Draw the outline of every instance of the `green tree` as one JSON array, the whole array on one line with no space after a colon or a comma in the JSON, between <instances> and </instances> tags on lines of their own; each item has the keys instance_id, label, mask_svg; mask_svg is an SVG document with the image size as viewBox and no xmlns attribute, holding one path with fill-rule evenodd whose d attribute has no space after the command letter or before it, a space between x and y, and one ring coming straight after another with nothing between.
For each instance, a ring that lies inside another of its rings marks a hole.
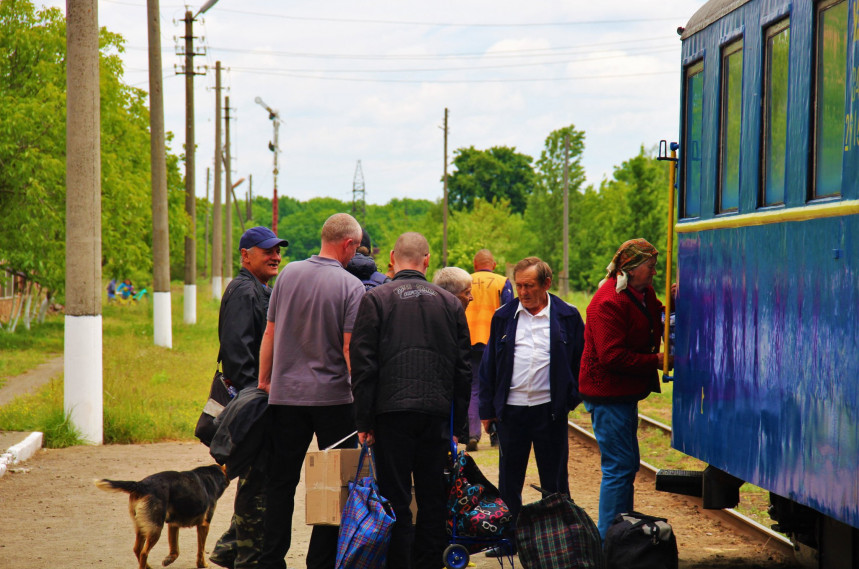
<instances>
[{"instance_id":1,"label":"green tree","mask_svg":"<svg viewBox=\"0 0 859 569\"><path fill-rule=\"evenodd\" d=\"M31 279L54 291L62 289L64 282L65 248L65 72L65 24L61 10L55 8L36 11L31 2L19 0L0 1L0 134L0 262L7 268L27 274Z\"/></svg>"},{"instance_id":2,"label":"green tree","mask_svg":"<svg viewBox=\"0 0 859 569\"><path fill-rule=\"evenodd\" d=\"M657 276L653 281L658 294L664 287L664 261L666 252L667 228L668 164L658 160L642 146L638 155L623 162L614 170L613 178L602 183L598 192L589 187L572 215L571 225L576 227L575 235L571 229L571 237L580 243L579 247L571 246L571 282L572 287L582 290L594 290L605 275L605 268L620 245L627 240L642 237L651 242L661 253Z\"/></svg>"},{"instance_id":3,"label":"green tree","mask_svg":"<svg viewBox=\"0 0 859 569\"><path fill-rule=\"evenodd\" d=\"M554 131L546 138L543 150L537 164L537 178L539 183L528 201L528 207L525 213L525 225L535 238L531 254L540 257L551 266L555 275L559 275L563 268L563 207L565 148L565 138L569 136L569 168L568 173L570 232L570 274L575 274L573 259L581 242L574 237L579 228L577 210L582 199L581 189L585 179L581 158L584 150L585 133L575 129L574 124ZM555 283L560 282L556 276Z\"/></svg>"},{"instance_id":4,"label":"green tree","mask_svg":"<svg viewBox=\"0 0 859 569\"><path fill-rule=\"evenodd\" d=\"M65 21L59 8L36 10L29 0L10 0L0 3L0 117L0 225L0 261L10 268L25 273L33 280L61 294L65 278L65 87ZM100 32L102 251L105 276L130 277L144 287L151 279L151 204L148 121L145 92L123 84L122 37L103 28ZM181 186L177 157L168 155L168 179L171 245L177 252L188 225L181 201L175 190Z\"/></svg>"},{"instance_id":5,"label":"green tree","mask_svg":"<svg viewBox=\"0 0 859 569\"><path fill-rule=\"evenodd\" d=\"M473 259L476 252L485 248L491 250L498 265L498 270L502 275L507 264L514 264L523 257L528 256L533 245L533 239L526 229L522 215L511 211L509 200L497 200L491 203L477 198L471 211L456 211L451 214L449 240L448 265L461 267L469 272L473 272ZM440 241L437 250L440 252Z\"/></svg>"},{"instance_id":6,"label":"green tree","mask_svg":"<svg viewBox=\"0 0 859 569\"><path fill-rule=\"evenodd\" d=\"M534 190L538 180L531 165L533 159L529 156L516 152L514 147L498 146L485 150L478 150L472 147L455 150L453 164L457 168L448 178L448 194L449 206L453 209L472 209L477 198L490 202L496 199L507 199L513 212L524 213L528 197Z\"/></svg>"}]
</instances>

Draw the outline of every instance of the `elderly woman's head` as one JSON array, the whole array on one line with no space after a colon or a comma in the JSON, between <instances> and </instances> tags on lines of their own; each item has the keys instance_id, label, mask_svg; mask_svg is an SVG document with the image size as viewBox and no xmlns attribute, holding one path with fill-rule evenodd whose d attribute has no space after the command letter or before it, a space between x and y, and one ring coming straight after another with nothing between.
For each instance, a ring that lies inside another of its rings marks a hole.
<instances>
[{"instance_id":1,"label":"elderly woman's head","mask_svg":"<svg viewBox=\"0 0 859 569\"><path fill-rule=\"evenodd\" d=\"M624 242L616 252L607 268L607 276L599 283L599 287L610 278L617 277L616 291L619 293L628 286L640 291L652 286L652 280L656 272L655 268L658 252L652 244L641 237Z\"/></svg>"},{"instance_id":2,"label":"elderly woman's head","mask_svg":"<svg viewBox=\"0 0 859 569\"><path fill-rule=\"evenodd\" d=\"M472 281L471 275L461 268L455 267L446 267L441 269L437 270L433 278L433 283L454 295L459 299L465 309L473 298L471 293Z\"/></svg>"}]
</instances>

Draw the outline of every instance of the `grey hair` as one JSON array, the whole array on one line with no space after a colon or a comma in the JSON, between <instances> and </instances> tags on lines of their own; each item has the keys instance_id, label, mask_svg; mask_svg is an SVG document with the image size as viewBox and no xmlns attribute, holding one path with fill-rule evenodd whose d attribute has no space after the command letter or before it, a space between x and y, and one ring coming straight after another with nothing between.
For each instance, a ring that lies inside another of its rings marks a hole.
<instances>
[{"instance_id":1,"label":"grey hair","mask_svg":"<svg viewBox=\"0 0 859 569\"><path fill-rule=\"evenodd\" d=\"M457 295L461 293L466 289L472 285L472 278L470 274L464 270L458 267L445 267L436 271L433 278L433 283L439 286L452 294Z\"/></svg>"}]
</instances>

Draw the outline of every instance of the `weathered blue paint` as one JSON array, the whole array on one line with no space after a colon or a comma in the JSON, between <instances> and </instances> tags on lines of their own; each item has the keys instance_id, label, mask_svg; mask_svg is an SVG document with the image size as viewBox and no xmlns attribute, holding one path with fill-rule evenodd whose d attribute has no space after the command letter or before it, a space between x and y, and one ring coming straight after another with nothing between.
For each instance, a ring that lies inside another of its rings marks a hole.
<instances>
[{"instance_id":1,"label":"weathered blue paint","mask_svg":"<svg viewBox=\"0 0 859 569\"><path fill-rule=\"evenodd\" d=\"M859 214L841 217L679 234L676 363L673 409L674 447L743 479L859 528ZM704 100L701 203L701 220L715 217L718 162L720 57L722 45L742 29L744 48L742 141L739 215L759 211L761 95L764 27L789 13L791 24L789 107L786 188L785 208L806 207L811 176L811 150L814 7L811 1L753 0L683 41L683 62L704 58ZM859 199L859 42L859 0L850 0L848 98L842 194L837 200Z\"/></svg>"}]
</instances>

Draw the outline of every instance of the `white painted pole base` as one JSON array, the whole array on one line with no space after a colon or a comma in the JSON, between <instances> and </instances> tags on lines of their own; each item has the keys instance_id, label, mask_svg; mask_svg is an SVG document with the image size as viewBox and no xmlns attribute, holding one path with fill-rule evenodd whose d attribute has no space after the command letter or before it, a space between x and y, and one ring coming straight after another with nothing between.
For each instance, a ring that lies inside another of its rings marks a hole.
<instances>
[{"instance_id":1,"label":"white painted pole base","mask_svg":"<svg viewBox=\"0 0 859 569\"><path fill-rule=\"evenodd\" d=\"M223 286L223 290L226 290L232 280L232 277L224 277Z\"/></svg>"},{"instance_id":2,"label":"white painted pole base","mask_svg":"<svg viewBox=\"0 0 859 569\"><path fill-rule=\"evenodd\" d=\"M72 425L78 430L84 441L90 444L103 444L103 403L102 316L76 316L66 315L64 322L64 412L70 416Z\"/></svg>"},{"instance_id":3,"label":"white painted pole base","mask_svg":"<svg viewBox=\"0 0 859 569\"><path fill-rule=\"evenodd\" d=\"M154 339L154 344L161 347L172 348L172 330L171 307L171 292L155 292L153 295L153 301L154 313L153 317Z\"/></svg>"},{"instance_id":4,"label":"white painted pole base","mask_svg":"<svg viewBox=\"0 0 859 569\"><path fill-rule=\"evenodd\" d=\"M184 308L183 312L185 324L196 324L196 301L197 299L196 284L188 285L187 283L184 287Z\"/></svg>"},{"instance_id":5,"label":"white painted pole base","mask_svg":"<svg viewBox=\"0 0 859 569\"><path fill-rule=\"evenodd\" d=\"M214 300L220 301L222 296L222 276L213 276L211 281L212 287L212 296Z\"/></svg>"}]
</instances>

